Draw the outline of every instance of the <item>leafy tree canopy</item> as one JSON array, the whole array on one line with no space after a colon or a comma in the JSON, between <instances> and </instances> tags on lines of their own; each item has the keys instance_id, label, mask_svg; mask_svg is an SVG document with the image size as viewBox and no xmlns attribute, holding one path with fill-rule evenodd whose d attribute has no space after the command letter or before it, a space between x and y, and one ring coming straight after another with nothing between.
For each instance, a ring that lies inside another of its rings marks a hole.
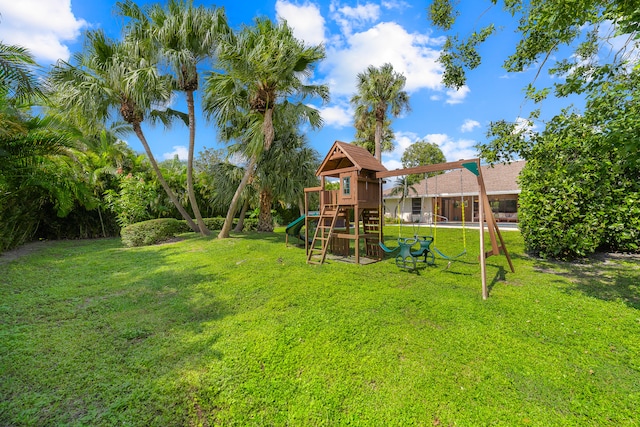
<instances>
[{"instance_id":1,"label":"leafy tree canopy","mask_svg":"<svg viewBox=\"0 0 640 427\"><path fill-rule=\"evenodd\" d=\"M516 31L521 37L513 52L505 60L503 66L508 72L521 72L530 67L541 67L564 47L572 48L572 53L567 58L561 59L551 67L550 73L559 77L566 77L566 81L556 84L557 95L579 92L595 79L605 79L614 72L616 67L632 59L632 48L640 36L640 11L635 0L576 0L572 1L560 0L489 0L489 11L500 4L518 23ZM449 35L440 58L445 69L443 79L446 86L458 88L465 84L467 71L480 66L481 58L478 47L497 31L493 23L472 32L463 39L457 34ZM459 14L455 0L433 0L428 8L428 17L433 25L447 31L453 27ZM615 45L619 48L609 64L601 64L599 53L611 51ZM536 100L544 97L549 91L535 91L532 86L527 94ZM612 39L622 35L626 36L622 43L612 43Z\"/></svg>"},{"instance_id":2,"label":"leafy tree canopy","mask_svg":"<svg viewBox=\"0 0 640 427\"><path fill-rule=\"evenodd\" d=\"M414 167L424 165L428 165L446 162L446 158L437 144L435 143L420 140L409 146L404 152L401 158L401 161L404 168ZM417 175L409 175L409 182L411 185L420 181L425 175ZM440 172L435 172L427 175L434 176Z\"/></svg>"}]
</instances>

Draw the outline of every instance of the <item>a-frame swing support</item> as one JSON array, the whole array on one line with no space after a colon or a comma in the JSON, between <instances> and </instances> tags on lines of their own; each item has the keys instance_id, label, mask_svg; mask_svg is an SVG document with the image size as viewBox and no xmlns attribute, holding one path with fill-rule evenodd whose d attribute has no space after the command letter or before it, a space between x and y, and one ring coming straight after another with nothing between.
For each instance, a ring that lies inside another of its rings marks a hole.
<instances>
[{"instance_id":1,"label":"a-frame swing support","mask_svg":"<svg viewBox=\"0 0 640 427\"><path fill-rule=\"evenodd\" d=\"M397 176L413 174L420 174L457 169L465 169L476 175L479 189L479 213L480 255L479 259L481 267L482 287L482 296L485 301L488 297L488 290L486 274L486 258L503 253L507 259L511 272L515 272L512 262L492 211L489 201L481 171L479 159L469 159L437 164L420 166L390 171L382 171L376 173L376 178L380 179ZM491 250L485 252L485 222L489 233L491 245Z\"/></svg>"}]
</instances>

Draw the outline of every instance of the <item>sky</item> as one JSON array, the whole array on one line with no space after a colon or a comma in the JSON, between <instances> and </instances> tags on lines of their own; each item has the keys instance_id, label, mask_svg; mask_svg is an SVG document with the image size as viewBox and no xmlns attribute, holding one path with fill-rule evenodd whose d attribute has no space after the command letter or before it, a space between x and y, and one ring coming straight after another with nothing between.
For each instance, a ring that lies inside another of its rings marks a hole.
<instances>
[{"instance_id":1,"label":"sky","mask_svg":"<svg viewBox=\"0 0 640 427\"><path fill-rule=\"evenodd\" d=\"M496 120L519 121L537 106L524 101L523 88L532 81L542 85L553 83L548 76L534 68L521 73L507 74L501 66L507 55L512 53L518 40L513 19L496 7L487 10L489 1L461 0L459 4L462 11L457 23L463 36L492 22L500 29L480 50L483 57L483 65L468 74L467 84L457 91L446 88L442 83L442 67L437 61L446 36L429 25L426 12L429 1L381 0L221 0L217 3L196 0L194 4L224 7L230 26L235 29L248 25L258 16L287 20L297 38L310 45L324 44L327 56L315 69L312 82L329 85L331 101L323 105L319 100L304 101L320 110L324 121L323 129L307 132L308 140L323 158L335 140L350 142L354 139L353 112L349 100L355 94L357 74L363 72L370 65L379 66L387 62L406 77L405 89L410 97L411 111L391 121L395 136L395 151L383 154L383 163L389 169L401 168L401 155L414 142L422 140L438 144L448 161L478 157L475 144L485 142L489 124ZM84 30L103 29L110 37L119 38L123 20L113 14L115 0L0 0L0 40L6 44L18 44L28 48L43 67L48 68L59 59L67 60L82 48ZM177 124L169 130L142 124L155 157L160 160L176 156L186 160L188 134L187 127ZM199 117L197 124L196 154L204 148L221 148L214 127ZM542 119L550 117L571 102L580 104L580 99L548 99L543 105ZM142 146L133 134L126 140L135 151L143 152ZM177 99L174 108L186 110L184 99ZM137 0L140 5L153 2Z\"/></svg>"}]
</instances>

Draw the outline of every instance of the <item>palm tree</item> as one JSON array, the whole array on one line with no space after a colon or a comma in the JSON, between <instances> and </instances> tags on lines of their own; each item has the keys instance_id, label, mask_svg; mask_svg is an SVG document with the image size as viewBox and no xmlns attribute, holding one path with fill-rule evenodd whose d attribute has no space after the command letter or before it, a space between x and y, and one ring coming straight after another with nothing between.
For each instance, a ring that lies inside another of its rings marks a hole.
<instances>
[{"instance_id":1,"label":"palm tree","mask_svg":"<svg viewBox=\"0 0 640 427\"><path fill-rule=\"evenodd\" d=\"M131 26L133 38L149 37L156 45L162 58L173 72L177 89L185 93L187 103L189 135L187 170L187 187L189 199L196 220L203 236L210 234L202 218L194 190L193 165L196 127L194 93L199 87L198 63L213 57L220 34L229 32L224 13L221 9L198 7L194 7L193 1L169 0L164 8L159 4L152 5L146 14L131 0L118 4L120 14L133 19Z\"/></svg>"},{"instance_id":2,"label":"palm tree","mask_svg":"<svg viewBox=\"0 0 640 427\"><path fill-rule=\"evenodd\" d=\"M199 231L198 227L181 204L165 180L152 153L141 126L146 116L161 120L168 126L168 116L176 113L170 109L163 111L154 110L155 106L168 102L171 94L171 80L167 77L160 76L154 58L142 43L119 43L108 39L102 31L87 32L87 42L84 52L74 55L75 65L62 61L55 65L50 74L49 81L50 91L57 93L56 98L62 109L78 109L88 116L93 117L100 121L107 121L117 110L125 122L129 124L142 144L160 183L170 199L192 230Z\"/></svg>"},{"instance_id":3,"label":"palm tree","mask_svg":"<svg viewBox=\"0 0 640 427\"><path fill-rule=\"evenodd\" d=\"M20 245L31 238L37 230L44 214L43 207L49 207L55 217L65 217L78 205L91 209L95 207L96 200L93 195L84 170L78 160L81 153L76 147L76 139L61 126L57 120L49 116L39 116L29 117L25 112L6 107L6 100L0 95L0 108L3 119L0 123L2 134L0 138L0 224L0 252L8 248ZM12 118L6 121L7 116Z\"/></svg>"},{"instance_id":4,"label":"palm tree","mask_svg":"<svg viewBox=\"0 0 640 427\"><path fill-rule=\"evenodd\" d=\"M364 113L358 116L354 117L354 126L356 130L355 140L351 143L355 145L365 148L371 153L375 153L375 143L376 121L375 115L369 111L365 111ZM394 133L391 127L391 123L390 119L386 118L383 123L382 129L381 148L381 152L388 152L393 151L394 147L393 138L394 140Z\"/></svg>"},{"instance_id":5,"label":"palm tree","mask_svg":"<svg viewBox=\"0 0 640 427\"><path fill-rule=\"evenodd\" d=\"M6 45L0 41L0 91L5 99L21 103L28 102L33 99L45 99L34 71L39 67L33 57L26 48L15 45Z\"/></svg>"},{"instance_id":6,"label":"palm tree","mask_svg":"<svg viewBox=\"0 0 640 427\"><path fill-rule=\"evenodd\" d=\"M375 149L374 154L376 159L381 160L383 129L388 111L393 117L397 117L404 111L410 111L409 96L403 89L407 79L401 74L394 72L392 64L386 63L379 68L370 65L365 72L357 74L357 94L352 97L351 102L355 107L355 117L356 123L365 119L368 114L373 114L375 118Z\"/></svg>"},{"instance_id":7,"label":"palm tree","mask_svg":"<svg viewBox=\"0 0 640 427\"><path fill-rule=\"evenodd\" d=\"M307 139L294 128L284 129L279 125L276 129L276 142L271 149L263 155L256 167L255 180L260 196L260 208L258 224L258 231L273 231L273 222L271 212L273 202L277 200L282 206L293 205L300 206L304 199L304 188L318 185L318 181L315 172L320 163L318 153L308 145Z\"/></svg>"},{"instance_id":8,"label":"palm tree","mask_svg":"<svg viewBox=\"0 0 640 427\"><path fill-rule=\"evenodd\" d=\"M222 139L239 141L243 146L245 155L249 160L242 180L233 198L222 229L218 238L227 238L236 212L239 199L252 174L261 155L270 149L275 137L274 117L294 117L297 125L304 120L314 128L320 127L322 121L318 111L302 103L305 98L319 95L323 100L328 101L328 88L323 85L310 85L305 82L313 70L313 66L326 56L322 45L308 47L294 37L291 28L284 22L277 24L266 18L258 18L253 27L245 27L236 35L229 33L219 45L218 65L222 72L212 72L206 79L204 106L205 112L214 119L219 128Z\"/></svg>"},{"instance_id":9,"label":"palm tree","mask_svg":"<svg viewBox=\"0 0 640 427\"><path fill-rule=\"evenodd\" d=\"M398 202L398 210L402 206L404 206L404 202L408 196L412 193L417 196L417 191L414 185L410 180L410 175L405 176L401 176L396 179L393 187L389 194L393 196L400 195L400 198Z\"/></svg>"}]
</instances>

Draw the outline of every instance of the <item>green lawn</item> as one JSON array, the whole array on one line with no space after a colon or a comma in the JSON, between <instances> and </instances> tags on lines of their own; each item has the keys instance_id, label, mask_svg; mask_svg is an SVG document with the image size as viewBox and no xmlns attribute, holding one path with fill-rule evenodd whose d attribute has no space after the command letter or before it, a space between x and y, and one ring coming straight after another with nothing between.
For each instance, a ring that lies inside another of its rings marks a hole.
<instances>
[{"instance_id":1,"label":"green lawn","mask_svg":"<svg viewBox=\"0 0 640 427\"><path fill-rule=\"evenodd\" d=\"M0 266L0 425L52 425L205 426L221 425L366 426L523 426L631 426L640 423L640 268L638 258L607 257L580 264L542 262L525 256L519 232L503 232L517 271L510 274L504 256L488 258L489 300L482 301L476 232L468 232L468 255L447 270L445 260L416 274L398 270L391 260L364 266L333 261L320 266L307 265L303 248L285 247L283 234L246 234L226 240L186 236L183 241L150 247L124 249L118 239L53 242L36 252ZM460 230L438 229L438 246L444 253L459 253L462 247Z\"/></svg>"}]
</instances>

